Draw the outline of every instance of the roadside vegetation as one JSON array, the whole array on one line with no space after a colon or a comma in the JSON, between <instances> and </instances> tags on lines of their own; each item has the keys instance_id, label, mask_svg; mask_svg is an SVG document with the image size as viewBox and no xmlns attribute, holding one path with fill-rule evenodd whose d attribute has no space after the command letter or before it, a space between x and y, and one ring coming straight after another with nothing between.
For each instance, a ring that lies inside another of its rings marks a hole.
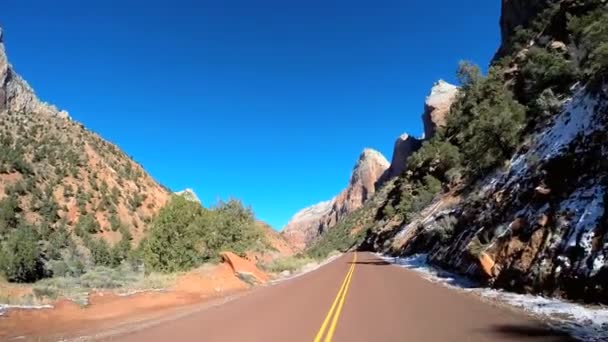
<instances>
[{"instance_id":1,"label":"roadside vegetation","mask_svg":"<svg viewBox=\"0 0 608 342\"><path fill-rule=\"evenodd\" d=\"M299 254L297 255L280 258L275 259L267 263L264 263L260 265L263 270L273 273L280 273L286 271L290 273L294 273L302 269L307 265L314 264L320 261L310 257L304 254Z\"/></svg>"},{"instance_id":2,"label":"roadside vegetation","mask_svg":"<svg viewBox=\"0 0 608 342\"><path fill-rule=\"evenodd\" d=\"M229 250L241 255L249 251L265 250L269 245L260 229L256 226L253 212L236 199L219 203L211 209L204 208L197 202L190 201L180 196L172 196L167 204L150 223L147 237L134 247L130 231L120 224L116 230L123 237L112 245L96 233L101 231L98 221L91 215L81 215L72 231L60 222L51 228L26 224L19 214L19 204L8 196L0 201L0 227L4 228L0 238L0 275L10 282L23 283L34 283L33 292L22 301L33 303L64 297L85 304L88 292L104 289L122 292L163 288L171 285L178 273L195 268L204 263L217 261L219 251ZM0 299L7 297L0 293Z\"/></svg>"},{"instance_id":3,"label":"roadside vegetation","mask_svg":"<svg viewBox=\"0 0 608 342\"><path fill-rule=\"evenodd\" d=\"M140 245L141 258L149 271L171 272L188 270L202 263L216 259L221 251L228 250L243 256L248 251L265 248L268 244L260 229L255 224L255 219L252 210L244 207L238 200L231 200L227 202L221 202L211 209L204 208L199 203L190 201L180 196L173 196L168 205L161 210L156 218L152 223L147 237Z\"/></svg>"}]
</instances>

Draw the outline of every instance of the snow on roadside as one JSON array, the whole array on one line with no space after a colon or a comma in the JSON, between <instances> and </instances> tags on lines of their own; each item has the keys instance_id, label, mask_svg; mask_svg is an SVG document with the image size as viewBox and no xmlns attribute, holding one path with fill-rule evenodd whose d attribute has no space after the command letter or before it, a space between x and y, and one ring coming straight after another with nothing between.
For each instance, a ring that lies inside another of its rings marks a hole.
<instances>
[{"instance_id":1,"label":"snow on roadside","mask_svg":"<svg viewBox=\"0 0 608 342\"><path fill-rule=\"evenodd\" d=\"M558 329L564 330L576 338L586 341L608 341L608 307L589 307L553 298L547 298L539 296L520 294L482 287L466 277L442 270L430 265L425 254L419 254L404 258L398 258L377 254L376 255L388 262L417 272L424 278L432 282L438 283L456 290L474 293L482 297L498 301L524 310L538 317L548 319L554 322L553 326Z\"/></svg>"},{"instance_id":2,"label":"snow on roadside","mask_svg":"<svg viewBox=\"0 0 608 342\"><path fill-rule=\"evenodd\" d=\"M0 316L2 316L10 309L25 309L30 310L45 309L49 309L54 307L50 305L18 305L4 304L0 304Z\"/></svg>"}]
</instances>

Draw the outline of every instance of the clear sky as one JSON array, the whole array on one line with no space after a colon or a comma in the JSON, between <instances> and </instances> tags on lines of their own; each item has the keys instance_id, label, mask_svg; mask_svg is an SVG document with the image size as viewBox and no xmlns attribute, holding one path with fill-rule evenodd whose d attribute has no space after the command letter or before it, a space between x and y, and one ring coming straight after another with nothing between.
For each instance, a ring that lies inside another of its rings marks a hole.
<instances>
[{"instance_id":1,"label":"clear sky","mask_svg":"<svg viewBox=\"0 0 608 342\"><path fill-rule=\"evenodd\" d=\"M137 160L160 182L174 190L192 187L206 206L221 198L237 197L252 206L258 217L279 230L298 209L330 198L344 188L357 157L364 147L379 149L390 161L394 139L405 131L417 136L422 132L421 116L424 99L433 83L440 78L453 82L457 62L464 58L486 66L499 44L499 0L435 1L226 0L214 1L154 0L4 0L0 16L10 61L43 99L69 111L72 117L116 144Z\"/></svg>"}]
</instances>

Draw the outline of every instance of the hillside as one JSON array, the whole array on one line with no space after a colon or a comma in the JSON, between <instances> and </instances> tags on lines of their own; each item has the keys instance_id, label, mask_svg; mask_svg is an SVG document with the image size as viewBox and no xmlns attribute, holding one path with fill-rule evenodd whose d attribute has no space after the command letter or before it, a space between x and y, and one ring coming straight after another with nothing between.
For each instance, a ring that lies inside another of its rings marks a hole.
<instances>
[{"instance_id":1,"label":"hillside","mask_svg":"<svg viewBox=\"0 0 608 342\"><path fill-rule=\"evenodd\" d=\"M351 231L356 225L365 227L364 235L354 239L357 248L402 256L422 253L433 264L466 275L490 286L518 292L539 293L589 302L608 303L608 247L606 194L608 174L605 161L607 156L608 68L608 9L604 1L529 1L503 0L501 24L502 42L487 74L483 75L477 66L464 62L458 68L459 87L455 96L446 96L444 120L437 120L433 130L425 129L426 137L420 147L401 164L404 172L388 183L357 212L346 217L337 225L319 238L309 253L325 253L336 248L343 250L354 247L341 245L335 236L353 236Z\"/></svg>"},{"instance_id":2,"label":"hillside","mask_svg":"<svg viewBox=\"0 0 608 342\"><path fill-rule=\"evenodd\" d=\"M210 209L203 208L195 193L189 189L172 195L170 191L158 183L138 164L117 147L70 118L69 114L39 100L31 87L20 77L9 63L6 55L2 31L0 32L0 272L8 281L29 282L48 277L79 277L100 267L119 267L125 263L131 264L138 272L149 271L169 272L187 270L207 261L218 258L217 251L230 250L243 254L250 252L261 253L265 258L292 253L288 243L264 225L257 224L253 212L235 200L219 203ZM179 241L172 235L181 231L188 232L187 241Z\"/></svg>"}]
</instances>

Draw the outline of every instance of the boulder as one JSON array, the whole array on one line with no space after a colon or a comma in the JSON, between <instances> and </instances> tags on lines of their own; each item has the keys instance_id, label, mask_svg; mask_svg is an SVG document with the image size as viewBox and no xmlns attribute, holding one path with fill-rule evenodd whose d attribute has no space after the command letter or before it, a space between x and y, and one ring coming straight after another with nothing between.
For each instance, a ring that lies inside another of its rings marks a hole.
<instances>
[{"instance_id":1,"label":"boulder","mask_svg":"<svg viewBox=\"0 0 608 342\"><path fill-rule=\"evenodd\" d=\"M222 261L228 263L231 267L236 275L242 280L248 283L253 285L258 284L263 284L269 282L269 277L265 273L261 271L256 267L254 263L231 252L226 251L219 254L221 255Z\"/></svg>"},{"instance_id":2,"label":"boulder","mask_svg":"<svg viewBox=\"0 0 608 342\"><path fill-rule=\"evenodd\" d=\"M492 257L485 252L482 252L479 256L478 260L480 265L480 267L483 272L488 278L492 278L495 276L494 273L494 267L496 264Z\"/></svg>"}]
</instances>

